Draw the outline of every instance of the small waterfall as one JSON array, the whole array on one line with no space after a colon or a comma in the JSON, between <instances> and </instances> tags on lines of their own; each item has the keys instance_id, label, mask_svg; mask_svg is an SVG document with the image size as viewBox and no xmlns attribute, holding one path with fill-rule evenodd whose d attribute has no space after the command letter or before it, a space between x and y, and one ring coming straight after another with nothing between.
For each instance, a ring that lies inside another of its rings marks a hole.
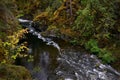
<instances>
[{"instance_id":1,"label":"small waterfall","mask_svg":"<svg viewBox=\"0 0 120 80\"><path fill-rule=\"evenodd\" d=\"M50 65L49 66L50 61L49 57L50 58L49 52L44 51L46 52L40 52L36 50L38 49L32 49L32 47L30 44L28 53L34 53L34 56L38 55L37 56L39 57L36 57L37 60L34 59L34 62L29 63L25 63L28 65L25 65L30 71L32 75L33 79L38 80L48 80L48 68ZM52 40L53 39L43 37L39 31L35 30L35 28L31 26L35 25L33 23L33 21L21 19L18 19L20 23L23 27L28 28L29 33L33 34L32 35L37 37L37 39L39 39L46 43L46 45L49 45L55 47L58 51L60 55L60 49L59 45ZM38 71L39 67L40 69L40 71ZM35 46L38 47L40 46ZM26 66L29 65L31 66ZM35 72L34 70L35 68ZM34 65L35 64L37 65ZM37 69L37 72L36 70Z\"/></svg>"},{"instance_id":2,"label":"small waterfall","mask_svg":"<svg viewBox=\"0 0 120 80\"><path fill-rule=\"evenodd\" d=\"M34 27L32 27L33 23L33 21L28 20L18 19L21 25L29 29L29 33L30 33L38 38L36 39L43 42L45 42L45 45L50 45L56 48L57 48L57 50L55 49L58 53L59 50L59 54L57 54L52 48L51 50L50 46L44 47L46 48L50 48L48 52L47 51L45 48L45 51L40 49L40 50L37 48L41 47L39 43L38 45L39 42L36 42L34 47L36 47L33 50L31 45L29 53L33 52L35 57L35 63L37 66L37 70L38 71L34 72L33 77L35 80L120 80L120 73L115 70L110 66L105 64L101 64L103 63L94 55L87 54L76 49L74 48L73 50L73 47L69 49L68 48L62 49L62 53L61 55L61 50L58 44L53 41L52 39L43 37L39 31L36 31ZM55 60L56 58L57 59L56 62L58 63L53 72L49 73L51 71L48 68L50 64L55 67L54 63L55 65ZM58 55L56 56L58 57L55 56L51 58L55 58L55 59L51 59L52 61L52 65L50 62L50 55L54 55L53 54L53 53ZM32 64L26 65L31 68L31 72L32 72L34 65ZM52 54L48 53L52 50L54 52L51 52ZM38 72L39 68L38 68L39 66L41 70L39 71ZM29 40L31 39L30 37ZM42 48L43 49L44 45ZM37 47L36 45L37 43ZM32 65L32 69L31 67ZM43 52L40 52L41 51Z\"/></svg>"},{"instance_id":3,"label":"small waterfall","mask_svg":"<svg viewBox=\"0 0 120 80\"><path fill-rule=\"evenodd\" d=\"M23 26L29 29L29 33L31 33L36 36L40 39L44 41L42 42L46 42L47 45L50 45L58 49L59 53L61 54L60 48L58 44L51 40L51 39L43 37L40 33L41 32L37 32L35 29L35 28L32 27L32 25L33 21L21 19L18 19L18 20L21 24Z\"/></svg>"}]
</instances>

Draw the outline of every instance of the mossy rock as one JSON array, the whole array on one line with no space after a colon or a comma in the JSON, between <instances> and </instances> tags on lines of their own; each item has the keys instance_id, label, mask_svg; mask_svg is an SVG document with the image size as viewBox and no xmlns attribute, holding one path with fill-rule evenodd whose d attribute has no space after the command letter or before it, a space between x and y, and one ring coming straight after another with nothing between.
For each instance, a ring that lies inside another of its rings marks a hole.
<instances>
[{"instance_id":1,"label":"mossy rock","mask_svg":"<svg viewBox=\"0 0 120 80\"><path fill-rule=\"evenodd\" d=\"M28 70L25 68L21 66L10 65L4 64L0 64L0 80L32 80L31 76Z\"/></svg>"}]
</instances>

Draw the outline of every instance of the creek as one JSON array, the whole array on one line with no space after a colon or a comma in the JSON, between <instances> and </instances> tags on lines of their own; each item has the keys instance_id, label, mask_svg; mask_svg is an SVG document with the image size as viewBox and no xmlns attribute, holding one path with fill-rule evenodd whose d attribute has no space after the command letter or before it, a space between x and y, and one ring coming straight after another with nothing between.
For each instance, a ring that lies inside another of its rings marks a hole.
<instances>
[{"instance_id":1,"label":"creek","mask_svg":"<svg viewBox=\"0 0 120 80\"><path fill-rule=\"evenodd\" d=\"M95 55L89 54L84 50L81 48L73 46L61 39L60 39L53 37L44 37L40 34L42 33L38 31L33 27L32 26L33 21L27 20L19 19L20 24L23 26L28 28L29 30L29 34L28 32L26 41L28 42L29 51L28 52L29 55L33 56L33 61L28 61L28 59L26 58L22 60L22 65L26 67L31 73L33 78L33 80L120 80L120 73L118 72L109 65L107 64L102 64L101 60L98 59Z\"/></svg>"}]
</instances>

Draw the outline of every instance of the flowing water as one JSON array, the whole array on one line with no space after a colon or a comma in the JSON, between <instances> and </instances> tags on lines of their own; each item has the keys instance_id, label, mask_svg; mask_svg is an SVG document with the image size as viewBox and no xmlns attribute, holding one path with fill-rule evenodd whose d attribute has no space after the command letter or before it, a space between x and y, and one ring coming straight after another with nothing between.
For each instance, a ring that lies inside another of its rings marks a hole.
<instances>
[{"instance_id":1,"label":"flowing water","mask_svg":"<svg viewBox=\"0 0 120 80\"><path fill-rule=\"evenodd\" d=\"M28 45L29 49L28 54L33 56L33 61L30 62L26 59L23 60L23 64L26 68L30 70L31 74L32 74L33 80L120 80L120 73L113 69L110 65L104 64L102 64L100 60L94 55L87 54L83 49L76 47L74 47L68 44L64 41L60 39L54 38L46 38L42 36L41 36L40 32L37 31L30 25L34 22L27 20L19 19L20 22L23 26L28 28L29 29L29 33L26 40L28 43Z\"/></svg>"}]
</instances>

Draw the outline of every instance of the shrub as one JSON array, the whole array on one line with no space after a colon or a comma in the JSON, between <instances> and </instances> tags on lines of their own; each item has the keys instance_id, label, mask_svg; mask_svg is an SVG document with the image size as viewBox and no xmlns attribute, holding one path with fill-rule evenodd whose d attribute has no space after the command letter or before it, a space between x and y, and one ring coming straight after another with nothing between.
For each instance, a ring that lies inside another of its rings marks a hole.
<instances>
[{"instance_id":1,"label":"shrub","mask_svg":"<svg viewBox=\"0 0 120 80\"><path fill-rule=\"evenodd\" d=\"M95 39L91 39L85 44L85 48L91 52L92 53L94 53L98 55L98 57L102 59L104 63L111 63L109 62L114 61L114 57L112 57L112 53L108 51L104 48L102 49L103 48L99 48L97 41Z\"/></svg>"},{"instance_id":2,"label":"shrub","mask_svg":"<svg viewBox=\"0 0 120 80\"><path fill-rule=\"evenodd\" d=\"M27 43L23 43L19 45L18 44L18 43L20 39L21 38L22 38L24 33L27 33L27 29L22 29L24 30L19 30L19 31L14 33L14 35L10 36L8 36L8 40L5 42L4 43L1 39L0 41L0 45L1 49L0 53L1 57L0 55L1 63L13 63L15 59L19 56L25 57L24 56L26 55L21 52L25 52L25 50L29 50L28 49L25 44Z\"/></svg>"}]
</instances>

